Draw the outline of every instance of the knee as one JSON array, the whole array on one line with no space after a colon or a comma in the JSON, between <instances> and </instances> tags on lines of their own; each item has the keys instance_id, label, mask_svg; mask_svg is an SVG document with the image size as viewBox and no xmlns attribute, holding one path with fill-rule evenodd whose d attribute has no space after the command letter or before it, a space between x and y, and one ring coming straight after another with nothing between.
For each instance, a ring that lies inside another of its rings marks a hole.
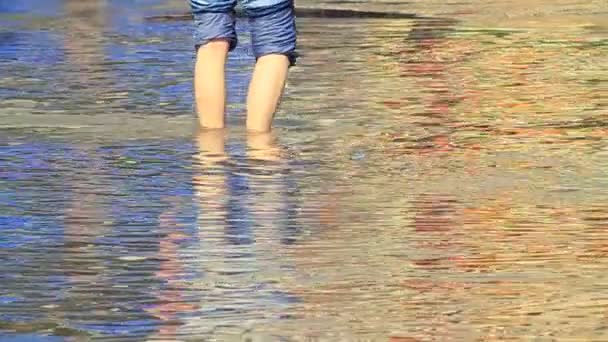
<instances>
[{"instance_id":1,"label":"knee","mask_svg":"<svg viewBox=\"0 0 608 342\"><path fill-rule=\"evenodd\" d=\"M296 50L297 32L293 4L292 0L288 0L268 7L252 8L247 9L250 16L250 20L252 32L252 44L254 55L256 59L262 56L273 54L278 54L287 56L292 66L294 64L297 56Z\"/></svg>"},{"instance_id":2,"label":"knee","mask_svg":"<svg viewBox=\"0 0 608 342\"><path fill-rule=\"evenodd\" d=\"M227 39L219 38L217 39L213 39L207 42L203 45L198 48L200 52L203 48L205 52L206 51L216 53L225 53L230 47L230 41Z\"/></svg>"}]
</instances>

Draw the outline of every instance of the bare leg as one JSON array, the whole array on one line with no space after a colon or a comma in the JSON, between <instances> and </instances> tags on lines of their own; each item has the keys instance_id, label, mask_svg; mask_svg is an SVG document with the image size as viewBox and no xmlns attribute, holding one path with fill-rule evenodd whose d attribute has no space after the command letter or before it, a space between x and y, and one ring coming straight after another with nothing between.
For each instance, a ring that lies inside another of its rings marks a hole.
<instances>
[{"instance_id":1,"label":"bare leg","mask_svg":"<svg viewBox=\"0 0 608 342\"><path fill-rule=\"evenodd\" d=\"M222 40L212 41L199 48L197 52L197 58L195 68L195 74L194 85L197 111L199 118L200 125L205 128L223 128L225 124L225 106L226 100L225 77L225 65L229 48L229 42Z\"/></svg>"},{"instance_id":2,"label":"bare leg","mask_svg":"<svg viewBox=\"0 0 608 342\"><path fill-rule=\"evenodd\" d=\"M262 132L266 132L270 131L275 112L283 92L288 72L289 62L287 56L280 54L268 54L260 57L257 62L254 71L250 84L247 101L247 129L251 131Z\"/></svg>"}]
</instances>

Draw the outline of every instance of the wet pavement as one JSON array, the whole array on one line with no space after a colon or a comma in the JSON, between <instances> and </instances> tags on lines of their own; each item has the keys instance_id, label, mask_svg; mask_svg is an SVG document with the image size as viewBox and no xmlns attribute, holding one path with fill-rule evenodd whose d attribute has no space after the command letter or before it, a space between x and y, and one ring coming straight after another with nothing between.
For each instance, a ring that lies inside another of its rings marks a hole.
<instances>
[{"instance_id":1,"label":"wet pavement","mask_svg":"<svg viewBox=\"0 0 608 342\"><path fill-rule=\"evenodd\" d=\"M608 276L608 95L608 5L603 1L578 1L426 2L301 1L297 6L409 13L422 16L416 19L324 18L309 16L298 19L300 59L291 74L273 135L248 135L244 130L244 99L252 63L245 21L239 21L240 45L229 59L228 131L198 132L193 111L191 80L194 54L189 21L146 21L146 17L187 11L186 1L29 1L0 1L0 282L0 341L198 341L202 340L299 341L491 341L514 340L605 341L608 337Z\"/></svg>"}]
</instances>

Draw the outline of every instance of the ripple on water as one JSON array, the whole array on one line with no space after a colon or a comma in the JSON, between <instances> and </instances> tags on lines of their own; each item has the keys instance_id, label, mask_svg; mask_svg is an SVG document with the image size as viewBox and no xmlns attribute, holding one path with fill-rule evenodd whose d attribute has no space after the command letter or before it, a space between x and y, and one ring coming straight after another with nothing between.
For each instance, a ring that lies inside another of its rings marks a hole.
<instances>
[{"instance_id":1,"label":"ripple on water","mask_svg":"<svg viewBox=\"0 0 608 342\"><path fill-rule=\"evenodd\" d=\"M596 1L528 1L525 7L506 3L382 3L315 2L309 5L421 13L430 18L406 20L299 18L301 61L292 69L274 135L248 135L241 129L252 58L244 21L239 21L241 43L228 60L229 93L228 119L231 129L225 132L197 132L192 111L192 64L191 27L183 22L144 22L145 16L185 9L169 1L136 3L28 0L0 6L0 50L0 235L0 341L149 340L386 340L395 341L516 339L607 340L605 317L608 252L608 189L605 100L607 51L603 15L607 5Z\"/></svg>"}]
</instances>

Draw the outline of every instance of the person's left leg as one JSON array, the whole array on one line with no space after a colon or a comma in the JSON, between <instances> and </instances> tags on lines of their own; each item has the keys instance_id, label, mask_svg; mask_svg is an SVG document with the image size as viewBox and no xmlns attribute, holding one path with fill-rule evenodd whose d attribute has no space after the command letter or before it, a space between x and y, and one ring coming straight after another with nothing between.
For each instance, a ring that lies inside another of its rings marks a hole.
<instances>
[{"instance_id":1,"label":"person's left leg","mask_svg":"<svg viewBox=\"0 0 608 342\"><path fill-rule=\"evenodd\" d=\"M273 119L282 95L290 66L295 64L296 54L296 30L293 4L292 0L280 0L276 2L272 0L253 0L244 2L244 7L248 15L251 26L253 52L256 59L256 64L250 84L247 99L247 129L251 131L262 132L270 131Z\"/></svg>"},{"instance_id":2,"label":"person's left leg","mask_svg":"<svg viewBox=\"0 0 608 342\"><path fill-rule=\"evenodd\" d=\"M286 56L279 54L271 54L260 57L256 63L250 84L247 99L247 117L246 126L248 130L259 132L267 132L271 130L272 122L284 89L288 71L289 62Z\"/></svg>"},{"instance_id":3,"label":"person's left leg","mask_svg":"<svg viewBox=\"0 0 608 342\"><path fill-rule=\"evenodd\" d=\"M220 129L225 127L225 109L226 97L225 74L225 65L229 49L229 43L224 40L214 40L198 48L195 66L194 89L195 94L196 110L198 114L200 126L209 129Z\"/></svg>"},{"instance_id":4,"label":"person's left leg","mask_svg":"<svg viewBox=\"0 0 608 342\"><path fill-rule=\"evenodd\" d=\"M234 8L237 0L190 0L196 27L194 36L197 52L195 68L194 87L196 107L199 118L200 125L204 128L210 129L223 128L225 119L226 88L225 83L225 68L228 52L236 47L237 37L235 29L235 17Z\"/></svg>"}]
</instances>

